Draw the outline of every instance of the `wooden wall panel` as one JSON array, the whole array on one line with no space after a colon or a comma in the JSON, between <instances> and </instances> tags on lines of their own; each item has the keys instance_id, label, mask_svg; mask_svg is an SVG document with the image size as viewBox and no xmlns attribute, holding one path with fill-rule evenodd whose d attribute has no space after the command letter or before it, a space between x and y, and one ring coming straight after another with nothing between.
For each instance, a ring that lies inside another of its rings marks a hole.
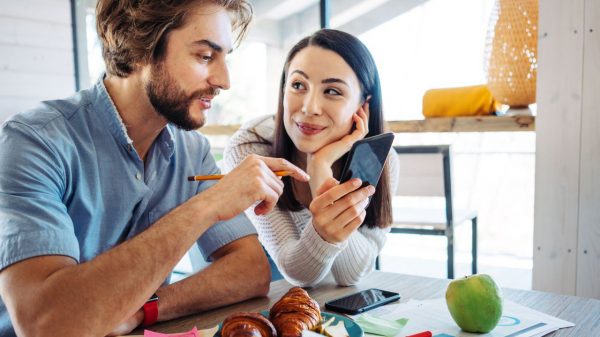
<instances>
[{"instance_id":1,"label":"wooden wall panel","mask_svg":"<svg viewBox=\"0 0 600 337\"><path fill-rule=\"evenodd\" d=\"M38 22L65 23L70 23L70 0L21 0L17 1L0 1L0 16L29 20Z\"/></svg>"},{"instance_id":2,"label":"wooden wall panel","mask_svg":"<svg viewBox=\"0 0 600 337\"><path fill-rule=\"evenodd\" d=\"M61 23L49 22L40 22L18 18L4 16L4 13L0 12L0 44L5 45L31 46L42 47L49 49L58 50L71 51L72 46L70 21Z\"/></svg>"},{"instance_id":3,"label":"wooden wall panel","mask_svg":"<svg viewBox=\"0 0 600 337\"><path fill-rule=\"evenodd\" d=\"M62 75L34 73L14 72L0 71L0 94L3 96L23 98L39 98L48 99L61 98L69 96L73 93L73 74Z\"/></svg>"},{"instance_id":4,"label":"wooden wall panel","mask_svg":"<svg viewBox=\"0 0 600 337\"><path fill-rule=\"evenodd\" d=\"M72 49L64 50L51 49L44 47L38 47L11 45L4 45L0 54L0 70L5 71L19 73L28 73L50 75L50 74L62 76L67 75L74 76L73 55Z\"/></svg>"},{"instance_id":5,"label":"wooden wall panel","mask_svg":"<svg viewBox=\"0 0 600 337\"><path fill-rule=\"evenodd\" d=\"M71 24L70 0L23 0L21 1L0 1L0 123L13 114L33 107L41 100L48 99L61 98L74 94L75 86Z\"/></svg>"},{"instance_id":6,"label":"wooden wall panel","mask_svg":"<svg viewBox=\"0 0 600 337\"><path fill-rule=\"evenodd\" d=\"M533 283L533 289L570 294L575 294L576 290L579 190L580 138L582 115L581 111L583 55L583 24L584 0L563 1L559 0L545 0L540 2L538 58L538 77L537 92L538 114L536 122L536 165L534 225Z\"/></svg>"},{"instance_id":7,"label":"wooden wall panel","mask_svg":"<svg viewBox=\"0 0 600 337\"><path fill-rule=\"evenodd\" d=\"M600 298L600 142L600 94L600 32L600 0L585 0L585 24L582 34L584 38L583 79L582 112L581 153L579 226L577 258L577 271L576 294L580 296Z\"/></svg>"}]
</instances>

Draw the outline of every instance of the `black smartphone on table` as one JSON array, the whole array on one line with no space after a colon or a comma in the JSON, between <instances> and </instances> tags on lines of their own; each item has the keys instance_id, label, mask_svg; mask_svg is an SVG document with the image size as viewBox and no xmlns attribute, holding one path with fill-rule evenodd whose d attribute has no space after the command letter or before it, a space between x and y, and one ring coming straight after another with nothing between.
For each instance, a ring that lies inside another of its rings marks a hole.
<instances>
[{"instance_id":1,"label":"black smartphone on table","mask_svg":"<svg viewBox=\"0 0 600 337\"><path fill-rule=\"evenodd\" d=\"M354 178L359 178L363 182L363 186L371 185L376 187L382 173L386 160L391 148L394 138L393 133L386 133L360 140L354 143L349 153L345 164L340 175L340 182L342 183Z\"/></svg>"},{"instance_id":2,"label":"black smartphone on table","mask_svg":"<svg viewBox=\"0 0 600 337\"><path fill-rule=\"evenodd\" d=\"M325 308L329 310L353 315L362 313L369 310L376 308L385 304L399 300L401 296L397 293L374 288L362 291L337 299L329 301L325 303Z\"/></svg>"}]
</instances>

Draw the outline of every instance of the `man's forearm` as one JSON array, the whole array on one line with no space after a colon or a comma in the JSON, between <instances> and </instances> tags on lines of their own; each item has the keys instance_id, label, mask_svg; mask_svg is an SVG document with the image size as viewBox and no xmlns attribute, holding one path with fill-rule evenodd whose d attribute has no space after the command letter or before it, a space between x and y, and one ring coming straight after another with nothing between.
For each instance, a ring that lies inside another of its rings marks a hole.
<instances>
[{"instance_id":1,"label":"man's forearm","mask_svg":"<svg viewBox=\"0 0 600 337\"><path fill-rule=\"evenodd\" d=\"M97 335L104 335L125 318L133 315L160 285L183 255L195 241L212 223L212 219L196 208L194 203L186 203L176 209L136 237L108 251L85 263L61 268L46 276L40 283L34 294L25 294L31 299L19 302L23 306L38 304L23 311L24 307L16 306L17 324L21 326L20 331L35 330L34 323L28 328L19 323L24 319L28 324L39 322L39 328L52 327L53 333L64 336L81 334L77 329L85 326L87 331Z\"/></svg>"},{"instance_id":2,"label":"man's forearm","mask_svg":"<svg viewBox=\"0 0 600 337\"><path fill-rule=\"evenodd\" d=\"M268 292L271 276L269 264L263 251L255 236L250 236L238 240L224 248L229 251L217 251L221 256L206 269L181 281L160 289L159 317L161 321L171 319L196 312L203 311L241 301L258 296L265 296Z\"/></svg>"}]
</instances>

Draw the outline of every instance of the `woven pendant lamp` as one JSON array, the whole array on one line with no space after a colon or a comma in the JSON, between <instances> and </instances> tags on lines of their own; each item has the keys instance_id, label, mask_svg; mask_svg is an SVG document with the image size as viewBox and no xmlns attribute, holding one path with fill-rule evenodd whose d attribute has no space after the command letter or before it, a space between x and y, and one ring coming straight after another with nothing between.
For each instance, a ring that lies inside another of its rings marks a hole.
<instances>
[{"instance_id":1,"label":"woven pendant lamp","mask_svg":"<svg viewBox=\"0 0 600 337\"><path fill-rule=\"evenodd\" d=\"M538 0L496 0L495 7L491 17L486 44L486 60L488 79L488 86L496 100L513 108L522 108L535 102L536 94L537 63L538 11L539 7Z\"/></svg>"}]
</instances>

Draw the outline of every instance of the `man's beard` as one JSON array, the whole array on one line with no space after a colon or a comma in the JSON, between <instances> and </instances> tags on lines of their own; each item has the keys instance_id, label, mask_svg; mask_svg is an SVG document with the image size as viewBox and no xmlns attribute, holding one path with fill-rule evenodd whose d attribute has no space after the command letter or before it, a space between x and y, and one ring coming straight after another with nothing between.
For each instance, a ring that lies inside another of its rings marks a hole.
<instances>
[{"instance_id":1,"label":"man's beard","mask_svg":"<svg viewBox=\"0 0 600 337\"><path fill-rule=\"evenodd\" d=\"M203 96L216 96L219 90L214 88L210 88L206 90L199 90L194 92L189 96L185 94L184 90L177 85L175 81L166 70L162 62L153 65L151 69L149 82L145 86L146 93L152 105L156 111L170 122L179 128L188 131L200 128L205 124L205 120L204 115L199 122L193 120L190 113L190 108L194 100L199 99Z\"/></svg>"}]
</instances>

